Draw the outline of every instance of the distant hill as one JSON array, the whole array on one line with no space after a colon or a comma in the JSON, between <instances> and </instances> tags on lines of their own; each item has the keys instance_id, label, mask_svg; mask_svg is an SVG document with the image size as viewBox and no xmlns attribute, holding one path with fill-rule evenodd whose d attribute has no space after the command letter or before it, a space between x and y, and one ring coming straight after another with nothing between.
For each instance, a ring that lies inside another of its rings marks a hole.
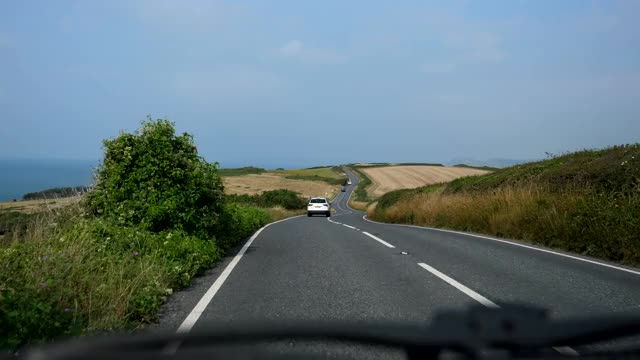
<instances>
[{"instance_id":1,"label":"distant hill","mask_svg":"<svg viewBox=\"0 0 640 360\"><path fill-rule=\"evenodd\" d=\"M530 159L512 159L496 158L485 160L481 160L470 158L456 158L446 162L447 165L452 166L462 164L480 168L484 167L495 168L503 168L534 161Z\"/></svg>"}]
</instances>

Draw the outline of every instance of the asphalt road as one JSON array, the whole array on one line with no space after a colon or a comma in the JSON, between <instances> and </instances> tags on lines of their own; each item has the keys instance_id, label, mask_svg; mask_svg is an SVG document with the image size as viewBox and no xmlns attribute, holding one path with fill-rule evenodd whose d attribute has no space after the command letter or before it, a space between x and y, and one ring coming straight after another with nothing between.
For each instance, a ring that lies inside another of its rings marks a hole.
<instances>
[{"instance_id":1,"label":"asphalt road","mask_svg":"<svg viewBox=\"0 0 640 360\"><path fill-rule=\"evenodd\" d=\"M490 307L512 302L535 304L550 309L553 317L584 316L626 310L640 306L640 274L638 270L539 248L512 241L508 242L464 234L421 228L374 223L363 219L364 213L350 209L347 204L350 194L359 179L349 172L352 184L332 202L336 213L331 217L298 217L270 225L258 235L240 258L223 282L219 279L211 301L201 301L201 312L195 311L183 325L183 330L195 329L208 323L227 324L243 320L394 320L429 321L436 311L480 303Z\"/></svg>"}]
</instances>

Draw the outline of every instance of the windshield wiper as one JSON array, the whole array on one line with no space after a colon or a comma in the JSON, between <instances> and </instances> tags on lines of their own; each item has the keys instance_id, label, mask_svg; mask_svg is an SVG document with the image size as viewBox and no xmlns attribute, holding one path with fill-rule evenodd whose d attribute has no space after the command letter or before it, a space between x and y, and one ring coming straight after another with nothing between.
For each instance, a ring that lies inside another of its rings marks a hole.
<instances>
[{"instance_id":1,"label":"windshield wiper","mask_svg":"<svg viewBox=\"0 0 640 360\"><path fill-rule=\"evenodd\" d=\"M505 350L510 354L516 356L523 354L531 355L547 353L553 347L584 345L640 334L640 312L622 313L585 319L551 320L546 310L526 305L507 305L497 309L475 306L463 311L441 311L430 324L387 322L335 322L315 321L285 322L281 321L239 322L222 326L214 324L204 325L187 334L146 334L75 340L67 343L50 345L28 351L25 357L29 359L80 359L89 356L93 359L125 358L126 354L137 354L156 355L170 344L181 344L181 349L234 345L241 346L286 340L307 341L323 340L391 347L404 349L411 358L434 358L445 349L473 357L488 350Z\"/></svg>"}]
</instances>

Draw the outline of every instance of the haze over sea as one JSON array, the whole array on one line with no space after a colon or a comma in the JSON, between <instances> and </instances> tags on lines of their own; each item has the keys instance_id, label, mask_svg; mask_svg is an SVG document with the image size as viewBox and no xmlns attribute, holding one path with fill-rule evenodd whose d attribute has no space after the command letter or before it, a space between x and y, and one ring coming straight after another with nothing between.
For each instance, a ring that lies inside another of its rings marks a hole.
<instances>
[{"instance_id":1,"label":"haze over sea","mask_svg":"<svg viewBox=\"0 0 640 360\"><path fill-rule=\"evenodd\" d=\"M14 199L22 199L23 195L30 192L35 192L57 187L64 187L88 185L93 184L93 171L98 165L99 161L95 160L44 159L24 159L16 158L4 159L0 158L0 201L10 201ZM294 168L293 163L286 166L265 163L254 165L269 168ZM220 165L226 167L233 167L248 166L248 164L225 163Z\"/></svg>"},{"instance_id":2,"label":"haze over sea","mask_svg":"<svg viewBox=\"0 0 640 360\"><path fill-rule=\"evenodd\" d=\"M93 180L93 170L97 165L99 161L91 160L71 160L49 159L0 159L0 201L9 201L13 199L21 199L25 193L34 192L57 187L61 187L85 185L90 185Z\"/></svg>"}]
</instances>

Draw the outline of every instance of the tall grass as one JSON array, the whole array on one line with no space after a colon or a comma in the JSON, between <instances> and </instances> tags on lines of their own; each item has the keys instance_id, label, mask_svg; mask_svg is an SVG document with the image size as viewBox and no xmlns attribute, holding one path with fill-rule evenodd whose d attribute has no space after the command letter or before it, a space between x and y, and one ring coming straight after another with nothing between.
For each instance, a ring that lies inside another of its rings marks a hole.
<instances>
[{"instance_id":1,"label":"tall grass","mask_svg":"<svg viewBox=\"0 0 640 360\"><path fill-rule=\"evenodd\" d=\"M271 208L267 208L265 209L269 215L271 221L276 221L295 216L300 215L306 214L306 210L291 210L285 209L281 207L273 207Z\"/></svg>"},{"instance_id":2,"label":"tall grass","mask_svg":"<svg viewBox=\"0 0 640 360\"><path fill-rule=\"evenodd\" d=\"M79 203L65 208L30 216L27 222L22 222L11 231L4 235L0 242L0 348L14 349L26 344L44 341L62 336L70 336L136 328L154 320L158 309L172 292L189 285L192 279L214 265L225 250L271 220L266 210L233 204L226 204L218 239L205 240L177 230L155 233L136 227L127 227L85 214Z\"/></svg>"},{"instance_id":3,"label":"tall grass","mask_svg":"<svg viewBox=\"0 0 640 360\"><path fill-rule=\"evenodd\" d=\"M407 223L481 233L502 237L518 239L623 263L640 265L640 160L640 146L632 145L602 150L578 152L547 160L508 168L487 175L462 178L450 183L388 193L379 199L377 206L369 209L368 214L372 219L396 223Z\"/></svg>"}]
</instances>

